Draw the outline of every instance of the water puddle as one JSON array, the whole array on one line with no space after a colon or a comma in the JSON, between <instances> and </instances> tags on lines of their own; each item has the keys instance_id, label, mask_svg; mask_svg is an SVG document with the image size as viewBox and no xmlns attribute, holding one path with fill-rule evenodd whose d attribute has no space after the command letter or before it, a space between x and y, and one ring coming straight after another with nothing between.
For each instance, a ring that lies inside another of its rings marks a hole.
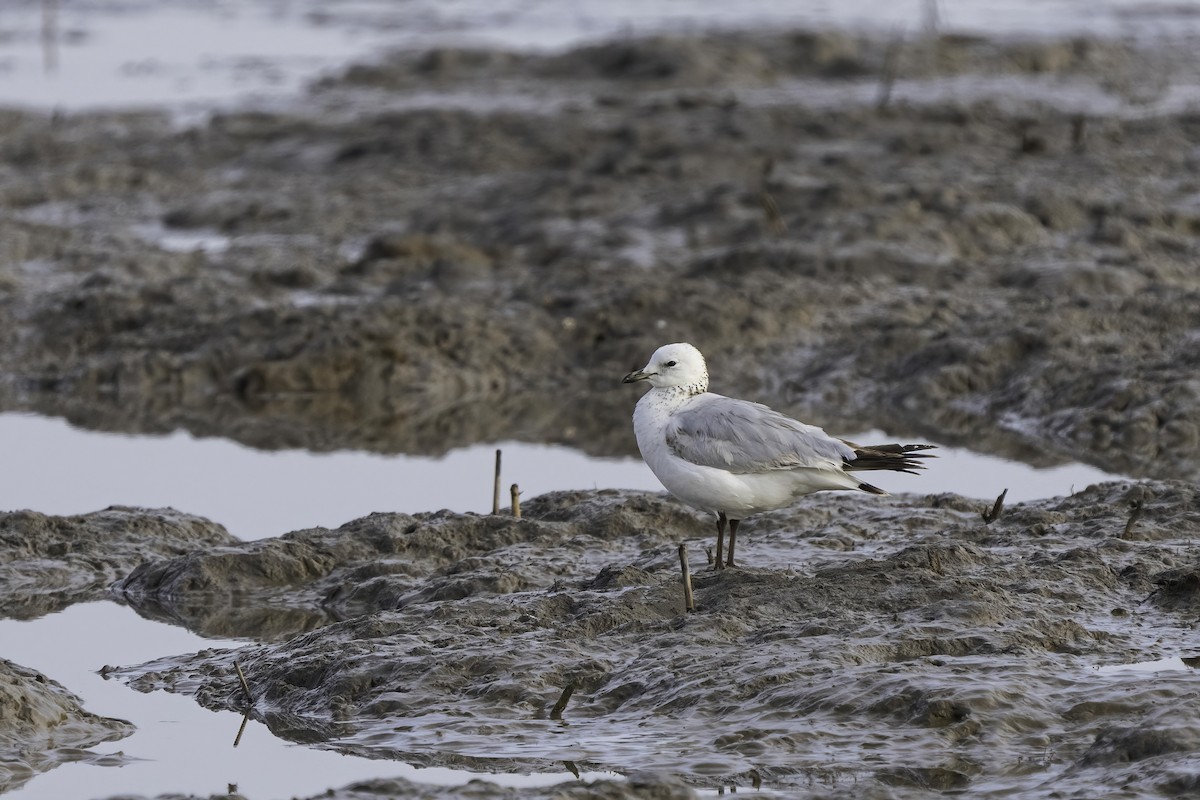
<instances>
[{"instance_id":1,"label":"water puddle","mask_svg":"<svg viewBox=\"0 0 1200 800\"><path fill-rule=\"evenodd\" d=\"M34 778L25 786L5 795L12 800L46 800L69 797L152 796L187 792L202 796L223 795L233 790L252 798L307 797L360 780L401 777L415 782L439 785L461 785L477 778L504 786L523 787L550 785L577 778L568 772L545 774L480 774L445 768L418 768L397 762L383 762L285 742L273 736L264 725L251 720L234 747L242 722L240 714L205 710L189 697L162 692L142 695L116 680L106 680L97 673L103 666L136 663L172 653L241 646L241 641L207 640L176 627L143 619L130 609L107 602L79 604L32 622L0 620L0 637L4 657L47 674L83 698L88 711L133 722L138 729L131 737L92 748L97 753L123 753L127 760L120 769L71 762ZM589 781L614 774L581 772L577 780Z\"/></svg>"},{"instance_id":2,"label":"water puddle","mask_svg":"<svg viewBox=\"0 0 1200 800\"><path fill-rule=\"evenodd\" d=\"M68 109L162 105L175 108L295 92L314 75L372 53L384 37L366 28L326 25L276 4L186 3L122 4L115 9L96 3L46 3L52 10L44 15L42 4L26 2L0 12L0 31L5 34L0 52L0 104Z\"/></svg>"},{"instance_id":3,"label":"water puddle","mask_svg":"<svg viewBox=\"0 0 1200 800\"><path fill-rule=\"evenodd\" d=\"M1181 656L1152 661L1105 665L1093 667L1093 672L1100 675L1119 676L1126 676L1132 674L1151 674L1161 672L1184 672L1200 668L1200 656Z\"/></svg>"},{"instance_id":4,"label":"water puddle","mask_svg":"<svg viewBox=\"0 0 1200 800\"><path fill-rule=\"evenodd\" d=\"M13 0L0 9L0 104L65 110L159 106L186 113L231 102L262 101L297 93L308 81L354 61L368 59L389 47L427 47L451 43L523 49L560 49L602 37L668 31L692 32L715 28L839 27L916 35L931 22L943 30L984 31L992 35L1186 36L1200 31L1200 16L1190 4L1083 3L1078 0L976 0L937 5L936 20L926 20L917 4L862 0L837 3L797 3L763 0L737 4L580 0L567 4L543 0L493 3L480 0L415 0L403 3L373 0L333 5L312 0L283 3L221 1L203 3L131 1L120 3Z\"/></svg>"},{"instance_id":5,"label":"water puddle","mask_svg":"<svg viewBox=\"0 0 1200 800\"><path fill-rule=\"evenodd\" d=\"M132 231L141 238L166 251L173 252L202 252L210 254L218 254L227 251L234 240L216 230L204 228L194 229L184 229L170 228L158 223L143 223L132 226Z\"/></svg>"},{"instance_id":6,"label":"water puddle","mask_svg":"<svg viewBox=\"0 0 1200 800\"><path fill-rule=\"evenodd\" d=\"M63 420L9 413L0 415L0 440L8 452L22 452L24 458L0 460L0 509L27 509L58 515L83 513L115 505L174 508L216 520L241 539L257 539L316 526L334 527L375 511L433 511L445 508L461 512L487 512L491 510L495 449L502 449L503 487L516 482L525 498L554 490L620 488L662 491L662 487L639 458L595 458L567 447L511 442L465 447L441 457L389 456L360 452L259 451L224 439L199 439L181 431L162 436L103 433L76 429ZM958 448L941 447L923 475L881 474L872 480L888 491L926 494L949 492L990 500L1007 487L1006 503L1070 494L1093 483L1120 478L1087 465L1073 464L1043 469ZM852 435L856 441L889 441L895 437L876 431Z\"/></svg>"}]
</instances>

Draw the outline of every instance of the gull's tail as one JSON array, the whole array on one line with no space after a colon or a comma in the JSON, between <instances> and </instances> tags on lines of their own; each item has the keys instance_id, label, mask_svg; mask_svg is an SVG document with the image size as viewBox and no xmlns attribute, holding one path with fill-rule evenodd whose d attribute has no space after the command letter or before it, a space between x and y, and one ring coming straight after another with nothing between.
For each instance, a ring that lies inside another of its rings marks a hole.
<instances>
[{"instance_id":1,"label":"gull's tail","mask_svg":"<svg viewBox=\"0 0 1200 800\"><path fill-rule=\"evenodd\" d=\"M921 444L898 444L894 443L870 446L861 446L848 441L844 442L854 450L855 455L854 459L845 459L844 469L848 471L867 470L883 470L896 471L914 474L925 467L923 459L937 457L921 451L933 449L935 445ZM857 487L864 491L875 494L887 494L884 490L864 482Z\"/></svg>"}]
</instances>

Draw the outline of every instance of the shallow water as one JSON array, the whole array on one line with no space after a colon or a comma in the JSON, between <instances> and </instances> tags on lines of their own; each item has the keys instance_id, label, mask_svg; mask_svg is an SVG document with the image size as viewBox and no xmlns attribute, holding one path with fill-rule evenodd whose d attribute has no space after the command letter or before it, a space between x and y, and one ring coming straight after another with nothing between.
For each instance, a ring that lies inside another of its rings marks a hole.
<instances>
[{"instance_id":1,"label":"shallow water","mask_svg":"<svg viewBox=\"0 0 1200 800\"><path fill-rule=\"evenodd\" d=\"M133 436L80 430L59 419L0 413L0 441L25 458L0 460L0 509L27 509L59 515L83 513L114 505L170 507L216 520L241 539L257 539L315 526L333 527L375 511L417 512L439 510L486 512L491 510L495 449L502 449L502 508L510 505L509 486L516 482L525 498L560 489L624 488L663 491L661 486L640 459L598 459L566 447L506 442L462 448L439 458L347 452L318 454L297 450L273 452L255 450L224 439L198 439L180 431L166 436ZM1007 503L1070 494L1091 484L1118 477L1078 463L1043 470L958 448L941 447L920 477L892 474L873 476L873 481L890 492L955 493L990 500L1007 487ZM896 438L877 431L851 435L855 441L889 441Z\"/></svg>"},{"instance_id":2,"label":"shallow water","mask_svg":"<svg viewBox=\"0 0 1200 800\"><path fill-rule=\"evenodd\" d=\"M161 692L141 695L118 680L106 680L97 673L106 664L116 665L207 648L238 647L245 642L204 639L180 628L144 619L131 610L111 602L79 604L31 623L0 619L0 640L5 657L53 677L86 700L85 707L98 714L130 720L138 729L130 738L92 748L96 753L122 753L133 761L118 767L70 763L38 776L6 797L24 800L77 797L103 797L126 793L149 795L188 791L202 796L225 794L232 785L245 796L256 798L308 796L358 780L380 777L397 777L437 785L459 785L479 776L501 785L524 786L548 785L573 778L569 773L533 775L477 775L460 770L412 767L398 762L387 763L289 743L274 737L261 723L251 720L234 748L242 719L236 713L207 711L189 697ZM583 773L580 779L593 780L602 773Z\"/></svg>"},{"instance_id":3,"label":"shallow water","mask_svg":"<svg viewBox=\"0 0 1200 800\"><path fill-rule=\"evenodd\" d=\"M318 2L269 3L101 2L46 3L6 2L0 12L0 104L69 110L135 106L167 106L179 111L197 111L215 104L293 94L312 78L391 47L425 47L452 42L516 48L556 49L605 36L715 28L844 27L915 34L931 25L947 30L1044 36L1083 33L1113 36L1179 36L1200 32L1200 16L1192 4L1024 0L975 0L953 3L854 1L837 3L766 0L736 4L711 4L695 0L542 2L501 2L419 0L400 4L375 0L330 6ZM43 5L58 10L46 15Z\"/></svg>"}]
</instances>

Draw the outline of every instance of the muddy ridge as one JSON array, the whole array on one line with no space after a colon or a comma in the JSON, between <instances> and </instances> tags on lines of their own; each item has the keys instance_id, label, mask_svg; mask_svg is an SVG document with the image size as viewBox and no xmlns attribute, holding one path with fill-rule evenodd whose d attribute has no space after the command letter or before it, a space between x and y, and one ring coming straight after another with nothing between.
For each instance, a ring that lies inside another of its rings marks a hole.
<instances>
[{"instance_id":1,"label":"muddy ridge","mask_svg":"<svg viewBox=\"0 0 1200 800\"><path fill-rule=\"evenodd\" d=\"M122 720L101 717L83 709L80 699L56 681L38 672L0 658L0 793L18 789L39 773L48 771L61 764L80 761L98 765L119 766L129 760L122 754L100 755L87 750L102 743L121 739L133 733L133 725Z\"/></svg>"},{"instance_id":2,"label":"muddy ridge","mask_svg":"<svg viewBox=\"0 0 1200 800\"><path fill-rule=\"evenodd\" d=\"M297 107L222 113L182 130L162 113L0 114L0 373L0 407L61 415L88 427L230 436L254 446L436 453L471 442L508 439L567 443L596 454L632 454L626 419L632 401L615 381L664 341L691 340L709 356L716 391L755 398L840 432L878 426L1044 464L1081 459L1111 471L1151 477L1195 476L1200 440L1195 309L1200 306L1196 156L1200 116L1173 101L1172 89L1196 85L1196 49L1084 40L1024 42L949 36L894 42L847 34L791 31L625 39L543 56L450 49L402 54L325 79Z\"/></svg>"},{"instance_id":3,"label":"muddy ridge","mask_svg":"<svg viewBox=\"0 0 1200 800\"><path fill-rule=\"evenodd\" d=\"M1043 796L1104 785L1181 797L1196 789L1193 754L1200 745L1190 670L1200 646L1190 629L1199 584L1189 551L1200 516L1200 496L1191 484L1158 482L1135 486L1110 482L1067 497L1015 505L989 525L981 517L985 503L952 495L890 497L818 496L748 522L739 541L744 567L715 573L703 565L710 525L665 498L621 492L551 494L530 504L530 519L457 515L372 515L342 528L340 553L328 546L327 532L309 532L151 563L114 588L137 608L145 596L168 608L210 607L201 625L223 604L312 605L315 598L337 610L352 598L355 616L269 643L167 658L113 672L142 691L163 689L190 694L210 709L241 709L246 703L231 666L236 657L253 689L252 715L283 737L361 755L482 771L559 770L564 761L588 770L669 770L694 787L761 784L800 797L887 795L888 787ZM696 612L684 614L674 541L688 540L695 573ZM1145 673L1115 667L1181 655L1178 671ZM313 570L262 569L277 560L320 566ZM574 690L559 722L551 710L567 686ZM371 551L372 577L363 575L364 546Z\"/></svg>"},{"instance_id":4,"label":"muddy ridge","mask_svg":"<svg viewBox=\"0 0 1200 800\"><path fill-rule=\"evenodd\" d=\"M147 559L179 556L196 549L228 544L238 541L219 524L171 509L152 510L115 506L101 511L66 517L47 515L31 511L0 512L0 618L33 619L77 603L107 598L109 584L123 577Z\"/></svg>"}]
</instances>

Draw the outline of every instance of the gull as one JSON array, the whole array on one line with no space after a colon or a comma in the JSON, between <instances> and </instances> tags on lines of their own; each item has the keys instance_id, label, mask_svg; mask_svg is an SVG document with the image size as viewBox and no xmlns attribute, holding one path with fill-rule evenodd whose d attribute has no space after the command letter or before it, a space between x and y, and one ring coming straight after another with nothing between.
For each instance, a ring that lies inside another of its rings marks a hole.
<instances>
[{"instance_id":1,"label":"gull","mask_svg":"<svg viewBox=\"0 0 1200 800\"><path fill-rule=\"evenodd\" d=\"M878 495L888 493L852 475L859 470L890 470L911 473L924 466L920 460L933 456L919 452L934 447L926 444L861 446L826 434L821 428L792 419L762 404L708 392L709 378L705 359L697 348L685 342L658 347L645 367L625 375L623 383L648 382L652 388L638 401L633 417L635 435L644 461L667 490L686 504L717 515L716 569L733 568L736 536L740 521L749 515L785 507L803 495L826 490L856 490ZM727 522L729 529L728 560L722 564L723 540Z\"/></svg>"}]
</instances>

